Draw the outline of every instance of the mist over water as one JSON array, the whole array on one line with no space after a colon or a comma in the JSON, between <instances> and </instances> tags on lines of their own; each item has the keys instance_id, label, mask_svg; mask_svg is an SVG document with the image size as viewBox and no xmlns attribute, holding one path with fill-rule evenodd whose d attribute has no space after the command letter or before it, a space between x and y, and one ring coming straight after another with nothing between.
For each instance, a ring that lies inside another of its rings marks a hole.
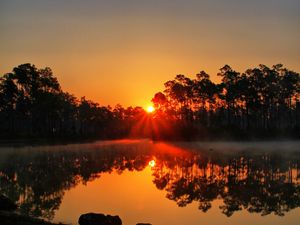
<instances>
[{"instance_id":1,"label":"mist over water","mask_svg":"<svg viewBox=\"0 0 300 225\"><path fill-rule=\"evenodd\" d=\"M100 141L91 143L43 146L0 147L0 192L8 196L20 205L20 212L58 222L76 224L80 214L91 212L119 215L125 225L135 224L139 222L149 222L156 225L187 224L240 224L242 220L244 224L297 224L299 220L300 192L300 141L244 142L155 142L148 140L119 140L117 141Z\"/></svg>"}]
</instances>

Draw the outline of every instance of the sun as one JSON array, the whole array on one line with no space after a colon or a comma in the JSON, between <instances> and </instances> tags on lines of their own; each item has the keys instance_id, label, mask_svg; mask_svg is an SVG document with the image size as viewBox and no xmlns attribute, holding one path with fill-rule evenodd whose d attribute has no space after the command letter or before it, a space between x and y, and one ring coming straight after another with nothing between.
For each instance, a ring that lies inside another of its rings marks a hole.
<instances>
[{"instance_id":1,"label":"sun","mask_svg":"<svg viewBox=\"0 0 300 225\"><path fill-rule=\"evenodd\" d=\"M147 112L150 113L154 112L155 110L155 108L151 105L149 105L146 109Z\"/></svg>"}]
</instances>

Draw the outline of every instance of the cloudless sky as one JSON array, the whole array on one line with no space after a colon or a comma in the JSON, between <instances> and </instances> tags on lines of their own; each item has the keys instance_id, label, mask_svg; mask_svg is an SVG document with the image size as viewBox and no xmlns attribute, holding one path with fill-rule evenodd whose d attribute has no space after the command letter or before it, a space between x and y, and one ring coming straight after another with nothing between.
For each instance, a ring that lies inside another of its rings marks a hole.
<instances>
[{"instance_id":1,"label":"cloudless sky","mask_svg":"<svg viewBox=\"0 0 300 225\"><path fill-rule=\"evenodd\" d=\"M262 64L270 66L281 62L290 69L300 72L300 0L146 0L4 0L0 0L0 74L10 72L14 66L28 62L40 67L50 66L58 78L64 90L74 94L78 97L84 96L103 105L120 103L125 106L134 105L147 106L155 92L163 90L163 83L173 78L177 74L184 74L192 78L201 70L208 72L214 81L218 81L217 72L223 65L228 64L239 71Z\"/></svg>"}]
</instances>

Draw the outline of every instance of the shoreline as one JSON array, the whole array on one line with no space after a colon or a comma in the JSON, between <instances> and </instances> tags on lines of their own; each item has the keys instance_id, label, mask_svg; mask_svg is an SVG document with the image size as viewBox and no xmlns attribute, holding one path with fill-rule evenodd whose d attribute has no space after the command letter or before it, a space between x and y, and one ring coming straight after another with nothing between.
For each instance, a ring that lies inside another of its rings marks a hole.
<instances>
[{"instance_id":1,"label":"shoreline","mask_svg":"<svg viewBox=\"0 0 300 225\"><path fill-rule=\"evenodd\" d=\"M289 141L295 142L300 141L300 138L290 137L270 137L248 138L228 138L224 137L206 138L198 138L192 139L176 138L154 139L143 137L134 137L114 138L110 139L92 138L84 138L80 137L78 138L12 138L0 139L0 147L12 146L17 147L28 146L40 146L49 145L54 146L58 145L79 144L84 144L89 143L110 141L127 140L149 140L155 142L184 142L188 143L197 142L201 142L205 143L212 142L217 143L222 142L226 143L233 142L243 143L252 142L291 142Z\"/></svg>"},{"instance_id":2,"label":"shoreline","mask_svg":"<svg viewBox=\"0 0 300 225\"><path fill-rule=\"evenodd\" d=\"M0 220L2 225L65 225L67 224L59 223L53 223L42 219L29 216L21 214L15 213L17 212L4 211L0 210Z\"/></svg>"}]
</instances>

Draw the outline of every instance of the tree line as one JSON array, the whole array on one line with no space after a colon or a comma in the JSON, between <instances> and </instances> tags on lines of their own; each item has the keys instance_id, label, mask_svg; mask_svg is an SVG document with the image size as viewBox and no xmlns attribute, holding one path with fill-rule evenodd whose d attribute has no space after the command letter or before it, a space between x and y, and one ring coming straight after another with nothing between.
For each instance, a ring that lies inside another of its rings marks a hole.
<instances>
[{"instance_id":1,"label":"tree line","mask_svg":"<svg viewBox=\"0 0 300 225\"><path fill-rule=\"evenodd\" d=\"M50 68L39 69L30 64L23 64L13 68L12 72L3 75L0 79L0 137L74 137L74 136L106 138L116 138L123 137L130 133L130 129L136 121L145 111L140 107L131 107L125 108L118 104L114 109L109 106L102 106L83 97L79 99L73 95L63 91L57 79Z\"/></svg>"},{"instance_id":2,"label":"tree line","mask_svg":"<svg viewBox=\"0 0 300 225\"><path fill-rule=\"evenodd\" d=\"M260 65L256 68L246 70L244 73L237 72L227 65L221 68L217 75L221 77L221 82L217 84L210 80L210 76L204 71L196 74L196 78L192 79L183 75L178 75L172 80L165 82L165 91L156 93L152 100L157 110L158 117L170 120L170 124L176 124L175 129L179 126L180 134L189 136L202 135L218 135L222 136L230 135L244 137L255 136L268 136L273 137L277 135L299 136L300 126L300 74L283 67L280 63L270 68L264 65Z\"/></svg>"},{"instance_id":3,"label":"tree line","mask_svg":"<svg viewBox=\"0 0 300 225\"><path fill-rule=\"evenodd\" d=\"M288 136L299 138L300 130L300 74L290 70L279 64L269 67L260 64L257 68L247 70L243 73L237 72L227 65L221 68L218 74L221 78L221 83L214 83L206 72L202 71L193 79L181 74L174 79L166 82L164 91L155 94L152 101L156 111L149 116L142 107L129 107L125 108L120 105L113 107L100 105L83 97L79 99L73 95L63 91L57 79L49 67L40 69L31 64L23 64L16 67L9 73L4 74L0 79L0 137L4 138L11 137L77 137L118 138L131 136L140 137L151 137L155 139L192 139L216 137L232 137L236 138Z\"/></svg>"}]
</instances>

